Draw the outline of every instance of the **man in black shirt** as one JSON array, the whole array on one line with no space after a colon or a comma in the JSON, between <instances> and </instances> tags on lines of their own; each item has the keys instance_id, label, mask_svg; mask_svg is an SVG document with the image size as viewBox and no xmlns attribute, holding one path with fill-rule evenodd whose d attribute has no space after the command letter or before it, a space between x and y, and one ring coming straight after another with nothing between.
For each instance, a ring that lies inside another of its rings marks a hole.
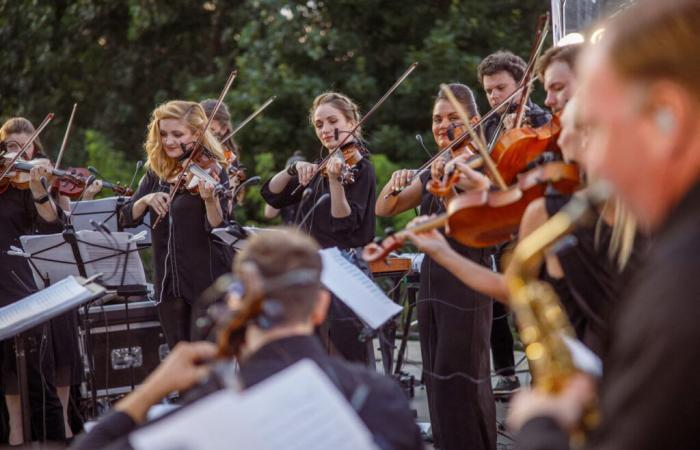
<instances>
[{"instance_id":1,"label":"man in black shirt","mask_svg":"<svg viewBox=\"0 0 700 450\"><path fill-rule=\"evenodd\" d=\"M624 450L697 449L697 408L700 403L700 378L694 376L700 356L700 302L700 279L698 275L700 248L700 84L700 60L696 49L700 37L700 3L695 0L640 0L606 26L606 34L598 45L587 53L581 65L581 117L588 130L591 146L587 163L590 172L610 181L644 225L655 233L654 244L644 267L639 271L619 306L611 334L611 348L605 364L606 369L599 393L600 424L590 437L588 448ZM572 429L579 421L583 410L593 393L592 383L581 376L568 385L561 395L554 397L532 392L519 396L511 406L510 426L520 430L517 440L520 449L563 449L569 446L564 430Z\"/></svg>"},{"instance_id":2,"label":"man in black shirt","mask_svg":"<svg viewBox=\"0 0 700 450\"><path fill-rule=\"evenodd\" d=\"M493 109L516 91L519 80L523 78L527 65L523 59L509 51L499 51L485 57L478 66L477 73L490 105ZM499 396L510 394L520 387L519 379L515 376L514 344L508 319L509 313L506 307L501 303L493 301L493 318L491 334L491 344L495 371L499 374L497 383L494 389L494 395ZM521 96L516 96L509 105L504 106L502 110L487 120L484 124L484 133L487 143L491 143L498 132L502 114L507 114L503 119L503 130L512 127L512 120ZM547 123L552 118L546 111L528 99L525 115L526 122L531 126L538 127ZM498 255L494 256L499 259Z\"/></svg>"},{"instance_id":3,"label":"man in black shirt","mask_svg":"<svg viewBox=\"0 0 700 450\"><path fill-rule=\"evenodd\" d=\"M313 334L314 327L323 321L330 301L330 295L320 287L321 260L317 245L311 238L291 230L255 235L237 258L235 272L245 282L244 289L250 290L255 278L265 290L263 305L270 306L261 318L246 326L243 346L239 355L240 371L238 380L245 390L303 359L308 359L316 363L353 407L372 434L378 447L384 449L419 449L423 446L405 395L394 381L360 366L329 357ZM79 438L73 448L80 449L105 448L119 449L130 448L127 434L141 426L149 408L173 390L188 390L210 374L210 368L199 363L213 358L217 351L216 345L206 342L187 343L181 342L161 365L139 388L116 405L115 410L101 420L91 432ZM185 406L233 382L225 377L215 376L191 390L185 397ZM238 298L230 298L229 303L240 304ZM233 449L236 436L231 436Z\"/></svg>"}]
</instances>

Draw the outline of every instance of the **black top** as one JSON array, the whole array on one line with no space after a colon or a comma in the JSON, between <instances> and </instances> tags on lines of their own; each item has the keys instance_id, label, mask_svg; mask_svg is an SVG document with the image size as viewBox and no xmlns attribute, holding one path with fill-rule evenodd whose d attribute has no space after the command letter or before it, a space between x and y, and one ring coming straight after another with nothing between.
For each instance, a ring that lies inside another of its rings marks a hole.
<instances>
[{"instance_id":1,"label":"black top","mask_svg":"<svg viewBox=\"0 0 700 450\"><path fill-rule=\"evenodd\" d=\"M565 277L553 284L565 307L579 338L592 350L601 357L605 354L608 330L611 316L631 275L638 267L644 254L646 239L638 234L629 260L622 271L618 268L617 261L609 256L609 248L612 236L612 228L607 223L597 220L591 225L578 227L570 234L574 239L574 243L559 250L557 256ZM553 216L570 200L571 196L554 193L545 196L545 202L548 215ZM554 281L549 277L545 277L546 281ZM595 231L598 226L598 240Z\"/></svg>"},{"instance_id":2,"label":"black top","mask_svg":"<svg viewBox=\"0 0 700 450\"><path fill-rule=\"evenodd\" d=\"M241 362L239 377L244 389L253 386L299 361L305 359L314 361L349 402L357 402L360 390L369 389L363 396L364 402L355 407L358 415L369 429L376 443L381 449L404 450L423 448L418 428L415 423L408 401L398 385L391 379L371 371L362 366L345 362L327 355L315 337L307 336L295 336L277 340L265 345L247 360ZM120 412L113 412L102 418L91 432L78 438L71 448L80 450L100 448L105 449L131 449L126 436L138 427L128 415ZM224 387L224 383L212 376L207 383L194 389L187 394L184 406L179 410L186 409L188 405Z\"/></svg>"},{"instance_id":3,"label":"black top","mask_svg":"<svg viewBox=\"0 0 700 450\"><path fill-rule=\"evenodd\" d=\"M331 214L331 201L330 197L318 205L306 221L304 227L319 243L322 248L337 247L341 249L347 249L361 247L371 242L375 235L375 224L376 180L374 168L368 158L364 157L355 167L356 173L355 182L344 186L346 198L351 208L350 216L343 218L334 218ZM276 194L271 192L269 188L270 181L266 182L261 190L261 194L265 201L273 207L279 209L297 204L301 201L304 189L300 189L292 196L292 192L299 186L298 178L293 178L280 193ZM301 210L299 214L300 222L323 195L330 192L328 178L318 175L311 185L311 194L300 205Z\"/></svg>"},{"instance_id":4,"label":"black top","mask_svg":"<svg viewBox=\"0 0 700 450\"><path fill-rule=\"evenodd\" d=\"M697 408L700 403L700 377L695 376L700 358L700 305L700 278L698 270L700 266L700 184L697 183L671 213L659 234L655 238L644 266L636 273L615 315L611 335L611 349L606 360L606 368L600 394L601 424L591 437L588 448L608 450L623 450L694 449L698 448L697 429ZM517 439L519 449L566 449L566 441L560 438L562 433L551 419L539 418L526 423ZM541 445L537 437L546 433L553 436L547 445Z\"/></svg>"},{"instance_id":5,"label":"black top","mask_svg":"<svg viewBox=\"0 0 700 450\"><path fill-rule=\"evenodd\" d=\"M527 105L529 109L525 111L525 117L533 127L539 127L548 123L551 119L551 114L530 100L528 100ZM501 119L501 114L497 113L490 117L483 125L487 143L490 143L497 129ZM514 113L517 109L517 104L513 103L510 107L508 113Z\"/></svg>"},{"instance_id":6,"label":"black top","mask_svg":"<svg viewBox=\"0 0 700 450\"><path fill-rule=\"evenodd\" d=\"M27 189L22 190L9 186L6 192L0 194L0 265L4 274L0 278L0 306L6 306L31 294L37 290L29 263L24 257L7 255L6 251L12 246L23 248L18 237L26 235L61 232L63 225L61 212L59 207L59 221L52 223L45 222L38 213L33 201L31 190Z\"/></svg>"},{"instance_id":7,"label":"black top","mask_svg":"<svg viewBox=\"0 0 700 450\"><path fill-rule=\"evenodd\" d=\"M169 217L164 218L152 232L153 260L155 272L155 294L158 299L182 298L192 305L201 293L221 275L228 272L231 266L231 255L228 248L218 243L210 233L212 229L207 219L204 202L199 195L184 191L175 195L169 208ZM150 169L141 180L135 193L119 212L120 226L125 228L138 226L144 217L133 217L133 206L136 201L148 194L155 192L169 192L169 185L161 181ZM220 200L224 220L222 227L227 219L227 212L226 198ZM228 179L224 171L220 175L221 184L228 188ZM155 223L157 216L149 207L151 224Z\"/></svg>"}]
</instances>

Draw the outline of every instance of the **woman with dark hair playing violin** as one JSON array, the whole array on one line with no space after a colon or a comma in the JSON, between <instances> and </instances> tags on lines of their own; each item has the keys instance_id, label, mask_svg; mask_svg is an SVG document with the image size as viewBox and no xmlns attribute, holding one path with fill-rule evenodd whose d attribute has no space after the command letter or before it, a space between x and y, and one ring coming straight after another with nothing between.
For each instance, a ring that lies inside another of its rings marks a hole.
<instances>
[{"instance_id":1,"label":"woman with dark hair playing violin","mask_svg":"<svg viewBox=\"0 0 700 450\"><path fill-rule=\"evenodd\" d=\"M436 446L443 449L496 449L496 424L495 407L490 382L490 363L489 342L492 314L491 299L469 288L426 255L421 266L421 283L417 308L425 382L427 390L433 437ZM400 170L394 173L390 181L382 190L377 201L376 211L378 216L392 216L418 206L423 215L444 212L444 201L430 193L426 187L431 178L441 179L446 160L437 158L429 170L417 176L411 170ZM441 92L434 103L432 118L432 130L438 148L445 149L466 130L455 109ZM450 239L449 246L462 256L478 265L490 266L490 254L488 250L466 247ZM479 116L472 91L465 85L453 83L449 87L471 117ZM470 151L465 146L450 150L451 158ZM474 179L475 184L483 183L481 179Z\"/></svg>"},{"instance_id":2,"label":"woman with dark hair playing violin","mask_svg":"<svg viewBox=\"0 0 700 450\"><path fill-rule=\"evenodd\" d=\"M63 216L55 201L47 192L41 181L42 177L50 178L51 165L44 155L40 141L34 139L21 159L36 162L29 173L28 186L8 182L8 177L2 180L3 191L0 195L0 265L4 273L0 280L0 307L9 305L31 294L37 290L30 266L25 258L9 255L5 252L12 246L21 248L20 236L41 233L51 233L63 230ZM77 351L77 330L63 325L66 321L70 324L70 313L24 333L24 343L26 351L33 435L36 439L62 442L65 438L64 420L57 390L58 385L63 386L63 403L67 404L69 387L71 383L72 363L80 361ZM1 343L0 356L2 385L9 414L9 445L20 445L23 440L23 428L17 379L14 340L6 340ZM6 152L4 159L22 149L35 131L34 126L26 118L16 117L5 122L0 129L0 143ZM57 372L60 367L62 379L57 378ZM77 370L74 374L78 376L82 373ZM58 334L54 327L61 328Z\"/></svg>"},{"instance_id":3,"label":"woman with dark hair playing violin","mask_svg":"<svg viewBox=\"0 0 700 450\"><path fill-rule=\"evenodd\" d=\"M349 260L368 272L368 266L359 257L358 250L373 240L375 231L375 171L367 156L367 151L361 139L361 129L356 129L353 136L348 137L348 133L358 124L360 117L356 104L346 96L338 93L329 92L320 95L314 100L310 112L310 120L324 149L332 152L345 141L341 152L331 158L326 167L325 175L317 174L317 164L303 161L295 161L286 169L277 174L262 187L261 194L267 203L278 210L299 203L298 221L300 226L316 239L323 248L338 247ZM335 297L330 308L327 330L323 331L323 337L346 359L368 363L372 356L366 345L358 340L358 334L362 329L361 323L349 309Z\"/></svg>"},{"instance_id":4,"label":"woman with dark hair playing violin","mask_svg":"<svg viewBox=\"0 0 700 450\"><path fill-rule=\"evenodd\" d=\"M153 112L144 146L147 154L147 171L131 199L120 211L120 222L123 227L133 227L141 223L145 214L149 211L152 225L159 216L163 221L152 229L155 276L155 292L161 324L170 349L180 340L191 340L193 326L199 312L197 301L200 294L231 266L230 252L216 243L210 233L213 228L222 226L227 220L227 197L217 198L214 185L200 179L188 185L197 187L198 193L182 189L169 198L170 187L182 170L180 162L185 159L204 130L207 118L199 103L175 100L158 106ZM218 164L219 172L210 174L224 187L228 187L227 166L221 145L208 129L202 138L202 144Z\"/></svg>"}]
</instances>

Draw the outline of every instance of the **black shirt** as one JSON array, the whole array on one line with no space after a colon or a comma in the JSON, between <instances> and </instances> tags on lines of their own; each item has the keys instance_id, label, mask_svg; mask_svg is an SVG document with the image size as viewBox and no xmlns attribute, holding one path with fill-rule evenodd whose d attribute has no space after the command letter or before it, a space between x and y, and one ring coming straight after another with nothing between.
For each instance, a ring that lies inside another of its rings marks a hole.
<instances>
[{"instance_id":1,"label":"black shirt","mask_svg":"<svg viewBox=\"0 0 700 450\"><path fill-rule=\"evenodd\" d=\"M30 189L19 190L10 185L5 193L0 194L0 265L4 274L0 278L0 306L6 306L31 294L37 290L30 266L24 257L7 255L6 251L12 246L22 248L19 237L23 235L29 235L43 233L55 233L61 231L63 224L61 212L59 207L59 221L52 223L45 222L37 212Z\"/></svg>"},{"instance_id":2,"label":"black shirt","mask_svg":"<svg viewBox=\"0 0 700 450\"><path fill-rule=\"evenodd\" d=\"M328 356L316 338L311 336L293 336L270 342L261 348L247 360L241 362L239 377L244 389L253 386L299 361L306 359L314 361L349 402L359 399L358 391L368 389L364 402L356 407L357 414L369 429L377 445L384 450L410 450L423 448L418 428L415 422L407 399L395 381L359 365L350 363ZM117 450L118 449L131 449L126 436L138 427L128 415L118 412L110 413L98 422L92 431L79 437L71 448L78 450L98 448ZM213 377L208 382L190 392L185 400L188 405L222 388L225 384ZM235 436L231 436L233 448L235 446Z\"/></svg>"},{"instance_id":3,"label":"black shirt","mask_svg":"<svg viewBox=\"0 0 700 450\"><path fill-rule=\"evenodd\" d=\"M525 111L525 117L529 122L532 127L539 127L548 123L551 119L551 114L530 100L528 100L527 105L529 109ZM496 113L487 120L483 125L487 144L491 141L498 128L501 118L501 114ZM510 105L508 113L514 113L517 109L517 104L514 103Z\"/></svg>"},{"instance_id":4,"label":"black shirt","mask_svg":"<svg viewBox=\"0 0 700 450\"><path fill-rule=\"evenodd\" d=\"M644 266L635 275L631 285L620 305L613 324L610 353L606 359L606 369L600 393L601 424L592 435L588 448L603 450L647 450L670 449L678 450L698 448L697 425L697 409L700 404L700 377L696 376L700 356L700 183L696 183L670 215L654 242ZM566 440L561 439L562 432L550 418L540 418L529 421L522 429L517 439L519 449L566 449ZM545 433L551 436L545 446L540 439Z\"/></svg>"},{"instance_id":5,"label":"black shirt","mask_svg":"<svg viewBox=\"0 0 700 450\"><path fill-rule=\"evenodd\" d=\"M202 292L208 287L221 275L229 271L231 264L231 253L227 248L217 242L210 233L212 228L207 219L204 202L198 194L183 191L175 195L170 206L169 217L164 218L152 232L153 260L155 272L155 294L158 299L182 298L190 304L194 303ZM133 217L133 206L136 201L148 194L155 192L169 192L169 185L161 181L150 169L141 180L135 193L127 204L121 209L119 214L120 226L125 228L138 226L144 217ZM223 197L220 201L225 222L227 217L227 200ZM228 179L224 171L220 175L221 184L228 188ZM151 224L155 223L157 216L149 207Z\"/></svg>"},{"instance_id":6,"label":"black shirt","mask_svg":"<svg viewBox=\"0 0 700 450\"><path fill-rule=\"evenodd\" d=\"M308 218L303 227L317 240L322 248L337 247L341 249L349 249L363 246L371 242L375 235L375 222L376 182L375 171L368 158L364 157L355 167L356 173L355 182L344 186L346 198L352 211L349 216L342 218L334 218L331 214L331 199L329 198L318 205ZM292 192L299 186L298 178L293 178L279 194L272 193L269 188L270 180L261 188L261 194L266 202L275 208L280 209L300 203L304 189L300 189L292 196ZM312 193L300 205L301 211L299 215L301 221L323 195L330 192L328 179L319 175L311 184Z\"/></svg>"}]
</instances>

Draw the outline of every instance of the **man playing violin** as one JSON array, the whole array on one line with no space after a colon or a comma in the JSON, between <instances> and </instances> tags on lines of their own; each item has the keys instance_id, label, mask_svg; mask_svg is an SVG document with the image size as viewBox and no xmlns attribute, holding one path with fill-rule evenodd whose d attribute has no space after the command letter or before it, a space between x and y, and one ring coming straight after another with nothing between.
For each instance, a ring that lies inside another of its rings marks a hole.
<instances>
[{"instance_id":1,"label":"man playing violin","mask_svg":"<svg viewBox=\"0 0 700 450\"><path fill-rule=\"evenodd\" d=\"M262 328L253 320L244 330L244 342L239 354L240 370L235 379L228 379L232 372L213 372L210 364L220 349L210 342L181 342L135 392L126 397L86 435L79 437L72 448L78 450L109 447L116 450L130 448L127 434L144 425L147 410L173 390L186 391L183 408L211 393L238 383L244 390L252 387L301 360L311 360L324 372L348 402L356 401L360 390L364 390L362 406L355 406L358 415L370 431L378 448L389 450L416 450L422 448L420 435L405 395L393 380L361 366L328 356L314 334L314 328L322 323L330 303L330 293L321 289L320 276L322 267L318 243L296 230L283 228L278 231L254 236L237 257L233 272L243 282L243 299L251 285L244 282L252 271L262 287L276 279L279 287L265 295L263 302L275 302L280 308L274 316L266 316L268 327ZM229 294L228 304L236 308L241 308L241 297ZM236 447L236 436L231 436L232 448ZM266 414L273 415L277 412L269 410ZM280 281L289 276L289 282Z\"/></svg>"},{"instance_id":2,"label":"man playing violin","mask_svg":"<svg viewBox=\"0 0 700 450\"><path fill-rule=\"evenodd\" d=\"M489 55L482 60L477 69L477 76L486 94L489 104L493 109L515 92L526 71L527 65L523 59L508 51L499 51ZM504 129L512 128L514 114L522 95L522 93L513 98L509 105L504 105L502 111L488 119L483 127L487 142L491 142L498 130L502 114L506 114L503 120ZM549 122L551 115L528 98L525 108L525 123L533 127L539 127Z\"/></svg>"}]
</instances>

